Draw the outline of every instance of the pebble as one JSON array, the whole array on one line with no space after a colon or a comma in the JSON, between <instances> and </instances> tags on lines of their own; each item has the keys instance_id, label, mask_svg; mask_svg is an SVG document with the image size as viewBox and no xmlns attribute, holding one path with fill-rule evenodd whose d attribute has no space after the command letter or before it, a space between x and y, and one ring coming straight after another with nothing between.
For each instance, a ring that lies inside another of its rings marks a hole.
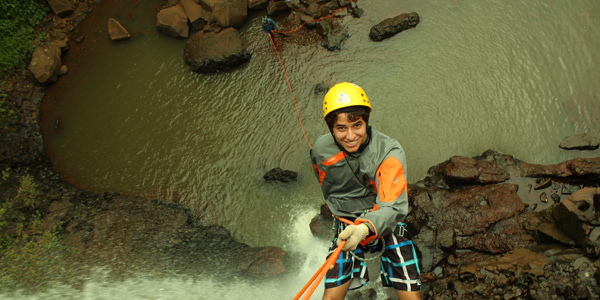
<instances>
[{"instance_id":1,"label":"pebble","mask_svg":"<svg viewBox=\"0 0 600 300\"><path fill-rule=\"evenodd\" d=\"M548 203L548 198L546 193L544 192L542 192L539 197L540 201L544 203Z\"/></svg>"}]
</instances>

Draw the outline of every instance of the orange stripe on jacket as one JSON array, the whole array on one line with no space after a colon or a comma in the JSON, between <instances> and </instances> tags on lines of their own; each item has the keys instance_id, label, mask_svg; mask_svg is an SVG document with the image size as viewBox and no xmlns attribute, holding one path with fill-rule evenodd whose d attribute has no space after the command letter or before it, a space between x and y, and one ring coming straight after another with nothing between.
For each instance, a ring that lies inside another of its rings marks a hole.
<instances>
[{"instance_id":1,"label":"orange stripe on jacket","mask_svg":"<svg viewBox=\"0 0 600 300\"><path fill-rule=\"evenodd\" d=\"M377 171L377 176L379 183L379 200L383 202L391 202L398 198L407 187L407 183L404 176L404 170L400 161L394 157L388 157L380 166Z\"/></svg>"},{"instance_id":2,"label":"orange stripe on jacket","mask_svg":"<svg viewBox=\"0 0 600 300\"><path fill-rule=\"evenodd\" d=\"M330 166L338 162L346 156L345 152L339 152L339 153L331 157L323 162L323 165L328 166Z\"/></svg>"},{"instance_id":3,"label":"orange stripe on jacket","mask_svg":"<svg viewBox=\"0 0 600 300\"><path fill-rule=\"evenodd\" d=\"M313 168L317 171L319 175L319 180L321 186L322 184L322 183L326 174L326 172L319 170L317 165L315 165L317 164L313 165Z\"/></svg>"}]
</instances>

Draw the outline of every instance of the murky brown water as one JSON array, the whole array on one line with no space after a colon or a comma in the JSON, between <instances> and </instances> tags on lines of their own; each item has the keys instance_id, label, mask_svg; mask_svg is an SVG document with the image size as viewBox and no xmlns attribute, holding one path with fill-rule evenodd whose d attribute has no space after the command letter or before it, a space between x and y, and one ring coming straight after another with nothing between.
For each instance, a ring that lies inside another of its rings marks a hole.
<instances>
[{"instance_id":1,"label":"murky brown water","mask_svg":"<svg viewBox=\"0 0 600 300\"><path fill-rule=\"evenodd\" d=\"M49 89L43 103L42 126L46 148L57 171L66 179L81 187L98 192L109 191L180 200L195 208L206 222L225 225L240 239L251 244L277 244L285 240L285 227L293 211L317 208L322 199L311 172L308 150L282 70L267 37L258 27L258 14L251 15L241 33L253 57L248 64L232 72L209 75L191 73L183 61L184 39L173 39L160 34L155 30L155 14L162 1L122 1L106 0L99 4L78 29L86 39L80 45L71 41L66 63L70 72ZM373 126L399 140L406 149L410 183L422 179L428 168L454 155L475 156L490 148L533 163L550 164L578 156L598 156L598 152L566 151L557 148L564 137L580 131L600 135L600 106L599 31L592 29L599 22L600 4L595 1L580 1L576 4L559 1L516 1L477 3L465 1L436 1L426 4L416 1L364 1L365 14L361 19L346 18L344 22L351 36L346 42L342 51L330 52L318 45L303 47L286 43L281 52L297 101L304 127L311 141L328 130L320 119L321 98L313 94L313 87L320 82L330 85L340 81L351 81L363 85L374 105ZM370 26L383 19L411 10L419 13L422 22L416 27L381 43L371 42L367 37ZM261 176L273 166L300 172L299 182L288 186L264 183ZM108 38L106 21L114 16L134 34L132 40L116 43ZM277 238L266 242L256 229ZM257 227L256 220L270 220Z\"/></svg>"}]
</instances>

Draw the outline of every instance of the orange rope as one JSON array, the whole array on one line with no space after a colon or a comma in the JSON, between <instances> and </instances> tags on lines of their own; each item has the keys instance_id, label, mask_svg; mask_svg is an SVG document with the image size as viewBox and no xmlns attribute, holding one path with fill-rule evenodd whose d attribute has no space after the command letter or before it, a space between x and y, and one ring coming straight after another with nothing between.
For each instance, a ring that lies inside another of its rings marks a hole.
<instances>
[{"instance_id":1,"label":"orange rope","mask_svg":"<svg viewBox=\"0 0 600 300\"><path fill-rule=\"evenodd\" d=\"M286 71L280 56L276 47L275 42L278 42L271 36L273 35L269 35L271 39L274 48L283 70L288 84L289 89L291 93L297 113L301 128L305 138L310 148L312 148L312 147L306 134L303 126L299 111L293 91Z\"/></svg>"},{"instance_id":2,"label":"orange rope","mask_svg":"<svg viewBox=\"0 0 600 300\"><path fill-rule=\"evenodd\" d=\"M298 300L307 289L310 285L310 288L302 300L308 300L311 296L316 288L328 271L333 264L338 259L342 249L346 243L344 239L332 254L307 283L300 291L293 300ZM339 220L348 224L353 225L355 224L350 221L340 217L338 217Z\"/></svg>"},{"instance_id":3,"label":"orange rope","mask_svg":"<svg viewBox=\"0 0 600 300\"><path fill-rule=\"evenodd\" d=\"M303 126L299 111L293 91L286 71L280 56L277 49L276 45L282 45L282 41L276 41L272 34L269 34L272 43L285 75L294 103L303 134L310 148L312 148ZM285 31L271 30L273 32L281 33L285 34L292 33L298 30L304 26L307 22L312 21L319 21L335 16L339 11L345 7L350 5L354 0L350 0L346 5L340 8L330 15L328 16L317 19L311 19L306 21L299 27L293 30L289 31Z\"/></svg>"}]
</instances>

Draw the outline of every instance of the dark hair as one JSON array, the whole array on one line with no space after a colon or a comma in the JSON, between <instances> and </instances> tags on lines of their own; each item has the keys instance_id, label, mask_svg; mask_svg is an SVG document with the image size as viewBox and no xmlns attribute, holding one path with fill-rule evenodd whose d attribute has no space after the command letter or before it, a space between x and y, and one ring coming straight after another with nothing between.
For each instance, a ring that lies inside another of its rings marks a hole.
<instances>
[{"instance_id":1,"label":"dark hair","mask_svg":"<svg viewBox=\"0 0 600 300\"><path fill-rule=\"evenodd\" d=\"M336 110L331 112L325 117L325 121L330 131L332 131L338 116L341 113L347 113L347 117L349 121L354 122L362 117L367 124L368 124L370 113L370 109L365 106L351 106Z\"/></svg>"}]
</instances>

